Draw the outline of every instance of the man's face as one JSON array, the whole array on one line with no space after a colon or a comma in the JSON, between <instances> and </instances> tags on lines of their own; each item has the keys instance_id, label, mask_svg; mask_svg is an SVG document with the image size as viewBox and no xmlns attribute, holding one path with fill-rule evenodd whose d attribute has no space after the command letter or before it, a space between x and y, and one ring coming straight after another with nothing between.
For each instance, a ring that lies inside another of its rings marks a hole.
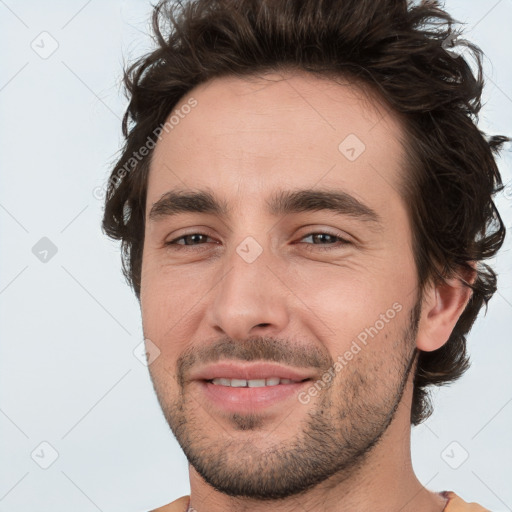
<instances>
[{"instance_id":1,"label":"man's face","mask_svg":"<svg viewBox=\"0 0 512 512\"><path fill-rule=\"evenodd\" d=\"M399 413L407 424L410 402L396 411L402 397L410 399L411 373L419 308L410 223L398 189L404 172L400 124L383 106L371 101L354 86L338 84L303 75L270 82L223 77L196 88L176 106L182 115L156 145L151 165L148 186L141 288L141 303L144 334L161 352L149 369L162 411L193 467L208 483L227 494L260 498L275 498L295 494L336 474L344 475L359 467ZM165 201L168 192L210 194L207 198ZM192 96L198 102L194 108L179 110Z\"/></svg>"}]
</instances>

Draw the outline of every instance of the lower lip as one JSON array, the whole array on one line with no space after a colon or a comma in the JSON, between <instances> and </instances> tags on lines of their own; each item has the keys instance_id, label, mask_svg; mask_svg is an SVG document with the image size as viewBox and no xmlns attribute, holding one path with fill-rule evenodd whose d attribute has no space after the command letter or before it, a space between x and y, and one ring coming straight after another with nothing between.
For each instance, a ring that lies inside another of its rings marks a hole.
<instances>
[{"instance_id":1,"label":"lower lip","mask_svg":"<svg viewBox=\"0 0 512 512\"><path fill-rule=\"evenodd\" d=\"M256 410L260 410L282 402L293 397L296 397L301 388L308 385L309 381L298 382L287 384L279 384L274 386L254 387L232 387L220 385L216 385L208 381L201 381L200 384L209 402L229 412L250 412Z\"/></svg>"}]
</instances>

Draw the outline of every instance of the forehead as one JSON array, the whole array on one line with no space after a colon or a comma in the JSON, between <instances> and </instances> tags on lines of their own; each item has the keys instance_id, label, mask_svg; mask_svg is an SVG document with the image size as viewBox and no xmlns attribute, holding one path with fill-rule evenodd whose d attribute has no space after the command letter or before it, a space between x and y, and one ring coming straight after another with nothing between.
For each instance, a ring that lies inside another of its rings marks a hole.
<instances>
[{"instance_id":1,"label":"forehead","mask_svg":"<svg viewBox=\"0 0 512 512\"><path fill-rule=\"evenodd\" d=\"M259 77L223 77L212 80L193 89L175 106L172 129L163 132L155 148L150 167L147 208L172 188L206 188L222 192L225 197L250 197L257 202L257 196L273 190L316 186L342 188L356 197L378 202L382 191L399 201L398 185L403 167L402 126L398 117L386 104L346 79L336 82L304 73L284 74L269 73ZM196 103L193 108L181 109L192 100ZM381 206L386 209L386 204L380 198Z\"/></svg>"}]
</instances>

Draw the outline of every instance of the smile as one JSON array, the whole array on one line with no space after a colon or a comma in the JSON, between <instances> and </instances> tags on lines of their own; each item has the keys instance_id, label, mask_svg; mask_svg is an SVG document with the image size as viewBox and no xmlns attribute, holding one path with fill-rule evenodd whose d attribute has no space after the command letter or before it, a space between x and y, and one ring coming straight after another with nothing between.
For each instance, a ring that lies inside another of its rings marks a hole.
<instances>
[{"instance_id":1,"label":"smile","mask_svg":"<svg viewBox=\"0 0 512 512\"><path fill-rule=\"evenodd\" d=\"M284 378L274 377L263 379L240 379L218 378L212 379L210 382L215 385L234 387L263 387L280 385L301 382L300 380L295 380Z\"/></svg>"}]
</instances>

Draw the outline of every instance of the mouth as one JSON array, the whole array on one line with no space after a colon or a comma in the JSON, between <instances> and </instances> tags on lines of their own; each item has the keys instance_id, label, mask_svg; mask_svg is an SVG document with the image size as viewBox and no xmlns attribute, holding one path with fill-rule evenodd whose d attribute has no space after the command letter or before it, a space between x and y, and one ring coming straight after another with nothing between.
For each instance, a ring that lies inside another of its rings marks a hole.
<instances>
[{"instance_id":1,"label":"mouth","mask_svg":"<svg viewBox=\"0 0 512 512\"><path fill-rule=\"evenodd\" d=\"M295 383L314 378L316 374L309 370L301 369L282 365L272 362L254 361L256 362L244 362L224 360L207 366L201 367L196 370L191 372L190 380L206 381L218 385L234 387L263 387L289 384Z\"/></svg>"},{"instance_id":2,"label":"mouth","mask_svg":"<svg viewBox=\"0 0 512 512\"><path fill-rule=\"evenodd\" d=\"M299 403L297 396L314 378L316 374L309 370L280 365L272 362L242 362L225 360L199 369L191 373L191 380L196 383L200 392L201 398L208 409L215 412L234 413L247 413L264 412L268 414L281 414L285 405L294 406L293 401Z\"/></svg>"},{"instance_id":3,"label":"mouth","mask_svg":"<svg viewBox=\"0 0 512 512\"><path fill-rule=\"evenodd\" d=\"M205 381L217 386L224 386L238 388L253 388L270 387L282 385L295 384L309 380L309 378L298 380L294 380L287 378L273 377L257 379L240 379L236 378L232 379L224 377L220 377Z\"/></svg>"}]
</instances>

